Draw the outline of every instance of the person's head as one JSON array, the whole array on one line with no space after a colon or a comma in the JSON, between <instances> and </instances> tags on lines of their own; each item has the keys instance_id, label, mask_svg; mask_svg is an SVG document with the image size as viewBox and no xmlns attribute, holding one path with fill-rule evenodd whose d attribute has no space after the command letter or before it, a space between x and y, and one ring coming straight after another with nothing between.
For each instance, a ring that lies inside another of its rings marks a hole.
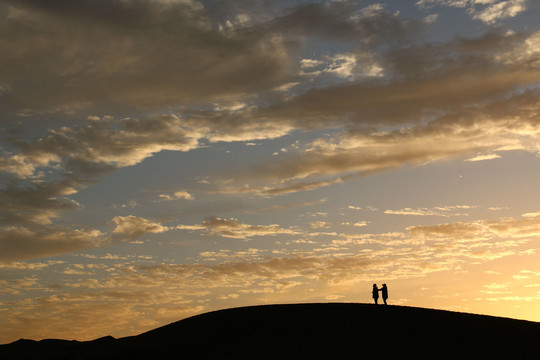
<instances>
[{"instance_id":1,"label":"person's head","mask_svg":"<svg viewBox=\"0 0 540 360\"><path fill-rule=\"evenodd\" d=\"M386 287L386 284L381 285L384 287Z\"/></svg>"},{"instance_id":2,"label":"person's head","mask_svg":"<svg viewBox=\"0 0 540 360\"><path fill-rule=\"evenodd\" d=\"M375 284L373 284L374 289L376 287L378 286Z\"/></svg>"}]
</instances>

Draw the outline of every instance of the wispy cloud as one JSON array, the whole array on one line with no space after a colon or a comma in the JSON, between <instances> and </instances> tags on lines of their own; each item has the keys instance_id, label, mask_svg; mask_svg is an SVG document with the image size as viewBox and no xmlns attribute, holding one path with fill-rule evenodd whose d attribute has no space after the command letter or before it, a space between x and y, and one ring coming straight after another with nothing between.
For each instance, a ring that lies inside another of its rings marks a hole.
<instances>
[{"instance_id":1,"label":"wispy cloud","mask_svg":"<svg viewBox=\"0 0 540 360\"><path fill-rule=\"evenodd\" d=\"M304 246L301 250L289 250L285 253L250 246L240 249L220 249L201 251L194 262L182 264L150 261L133 257L108 255L95 264L78 264L49 263L45 265L66 270L61 287L54 287L36 301L20 301L5 317L12 323L11 331L19 336L24 330L29 337L41 337L46 322L49 336L61 333L67 319L77 319L78 329L77 338L95 338L103 335L103 326L84 315L91 311L92 317L118 308L120 312L115 312L115 326L106 328L106 332L119 337L148 328L208 309L209 298L233 293L239 302L263 298L292 299L299 292L305 295L311 293L308 289L318 288L316 296L324 298L335 293L335 287L340 286L341 294L351 293L358 297L358 284L371 284L373 277L404 281L413 277L422 278L433 272L461 270L465 259L472 259L477 264L489 264L493 260L515 255L524 260L540 235L540 220L535 218L504 218L497 220L484 220L409 227L405 232L364 234L337 234L327 241L303 241L291 243L292 247ZM230 219L208 218L202 225L182 228L200 229L207 228L217 232L232 231L234 236L253 236L276 233L282 230L271 226L252 226ZM3 290L22 296L39 284L39 278L26 276L9 282L0 281ZM499 301L510 301L515 294L501 293L508 290L505 284L491 281L482 287L490 297ZM538 271L524 269L516 274L524 284L534 284L538 277ZM21 324L18 314L25 309L25 324ZM11 263L7 266L32 268L20 263ZM146 308L144 317L136 313L141 307ZM303 233L301 237L309 240L309 234ZM106 276L95 277L100 272L104 272ZM0 336L9 337L1 329ZM160 229L154 223L151 229ZM497 271L491 276L500 276Z\"/></svg>"},{"instance_id":2,"label":"wispy cloud","mask_svg":"<svg viewBox=\"0 0 540 360\"><path fill-rule=\"evenodd\" d=\"M398 210L392 210L388 209L384 211L385 214L394 215L400 215L423 216L440 216L444 217L457 216L468 216L468 213L456 212L475 208L475 206L465 205L453 205L451 206L438 207L430 208L405 208Z\"/></svg>"},{"instance_id":3,"label":"wispy cloud","mask_svg":"<svg viewBox=\"0 0 540 360\"><path fill-rule=\"evenodd\" d=\"M464 160L467 161L472 162L489 160L501 158L501 156L497 154L483 154Z\"/></svg>"},{"instance_id":4,"label":"wispy cloud","mask_svg":"<svg viewBox=\"0 0 540 360\"><path fill-rule=\"evenodd\" d=\"M435 5L460 8L464 8L473 19L479 20L487 24L494 24L508 18L514 17L520 13L526 11L528 7L528 0L483 0L479 1L473 0L419 0L415 5L422 7L430 7Z\"/></svg>"},{"instance_id":5,"label":"wispy cloud","mask_svg":"<svg viewBox=\"0 0 540 360\"><path fill-rule=\"evenodd\" d=\"M186 230L203 230L210 235L232 238L244 239L246 240L256 236L283 235L294 235L299 233L298 230L291 228L281 228L278 224L264 225L251 225L242 223L233 218L229 219L223 219L213 216L205 217L203 223L200 225L178 225L175 229Z\"/></svg>"}]
</instances>

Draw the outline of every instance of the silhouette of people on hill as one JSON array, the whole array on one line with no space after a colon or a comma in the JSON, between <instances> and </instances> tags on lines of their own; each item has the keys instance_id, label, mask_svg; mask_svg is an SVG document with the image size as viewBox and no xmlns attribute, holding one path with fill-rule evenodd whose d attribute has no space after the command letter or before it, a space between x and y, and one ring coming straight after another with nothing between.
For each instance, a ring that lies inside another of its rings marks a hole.
<instances>
[{"instance_id":1,"label":"silhouette of people on hill","mask_svg":"<svg viewBox=\"0 0 540 360\"><path fill-rule=\"evenodd\" d=\"M372 295L374 302L377 306L378 302L379 294L379 290L376 284L373 284Z\"/></svg>"},{"instance_id":2,"label":"silhouette of people on hill","mask_svg":"<svg viewBox=\"0 0 540 360\"><path fill-rule=\"evenodd\" d=\"M388 293L387 285L385 284L383 284L382 288L378 290L382 292L382 298L383 300L385 305L387 305Z\"/></svg>"},{"instance_id":3,"label":"silhouette of people on hill","mask_svg":"<svg viewBox=\"0 0 540 360\"><path fill-rule=\"evenodd\" d=\"M375 284L373 284L372 295L374 302L377 306L379 297L379 291L381 291L382 298L384 302L385 305L387 305L388 293L388 289L386 284L383 284L381 289L378 289L377 285Z\"/></svg>"}]
</instances>

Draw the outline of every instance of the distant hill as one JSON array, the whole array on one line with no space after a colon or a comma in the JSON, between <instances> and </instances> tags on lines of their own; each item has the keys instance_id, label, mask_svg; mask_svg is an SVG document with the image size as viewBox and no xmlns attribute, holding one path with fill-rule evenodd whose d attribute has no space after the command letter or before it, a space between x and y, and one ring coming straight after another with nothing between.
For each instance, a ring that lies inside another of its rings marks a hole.
<instances>
[{"instance_id":1,"label":"distant hill","mask_svg":"<svg viewBox=\"0 0 540 360\"><path fill-rule=\"evenodd\" d=\"M540 359L540 323L504 318L413 307L342 303L253 306L216 311L199 315L176 322L136 336L121 338L106 337L91 341L83 342L62 340L19 340L7 345L0 345L0 359L170 359L368 359L497 359L501 358Z\"/></svg>"}]
</instances>

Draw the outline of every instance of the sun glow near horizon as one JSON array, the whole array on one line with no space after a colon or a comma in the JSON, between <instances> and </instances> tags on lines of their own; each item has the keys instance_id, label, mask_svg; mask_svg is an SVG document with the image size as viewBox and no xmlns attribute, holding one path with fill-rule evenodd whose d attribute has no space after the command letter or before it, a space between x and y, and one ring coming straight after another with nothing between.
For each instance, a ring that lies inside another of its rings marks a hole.
<instances>
[{"instance_id":1,"label":"sun glow near horizon","mask_svg":"<svg viewBox=\"0 0 540 360\"><path fill-rule=\"evenodd\" d=\"M23 338L57 338L87 340L109 335L117 337L133 335L206 311L246 305L311 302L371 302L371 284L389 284L389 304L433 308L540 321L540 185L540 89L540 5L532 1L497 0L478 2L446 1L273 1L263 4L232 1L137 1L19 2L10 0L0 4L0 120L1 223L0 228L0 344Z\"/></svg>"}]
</instances>

